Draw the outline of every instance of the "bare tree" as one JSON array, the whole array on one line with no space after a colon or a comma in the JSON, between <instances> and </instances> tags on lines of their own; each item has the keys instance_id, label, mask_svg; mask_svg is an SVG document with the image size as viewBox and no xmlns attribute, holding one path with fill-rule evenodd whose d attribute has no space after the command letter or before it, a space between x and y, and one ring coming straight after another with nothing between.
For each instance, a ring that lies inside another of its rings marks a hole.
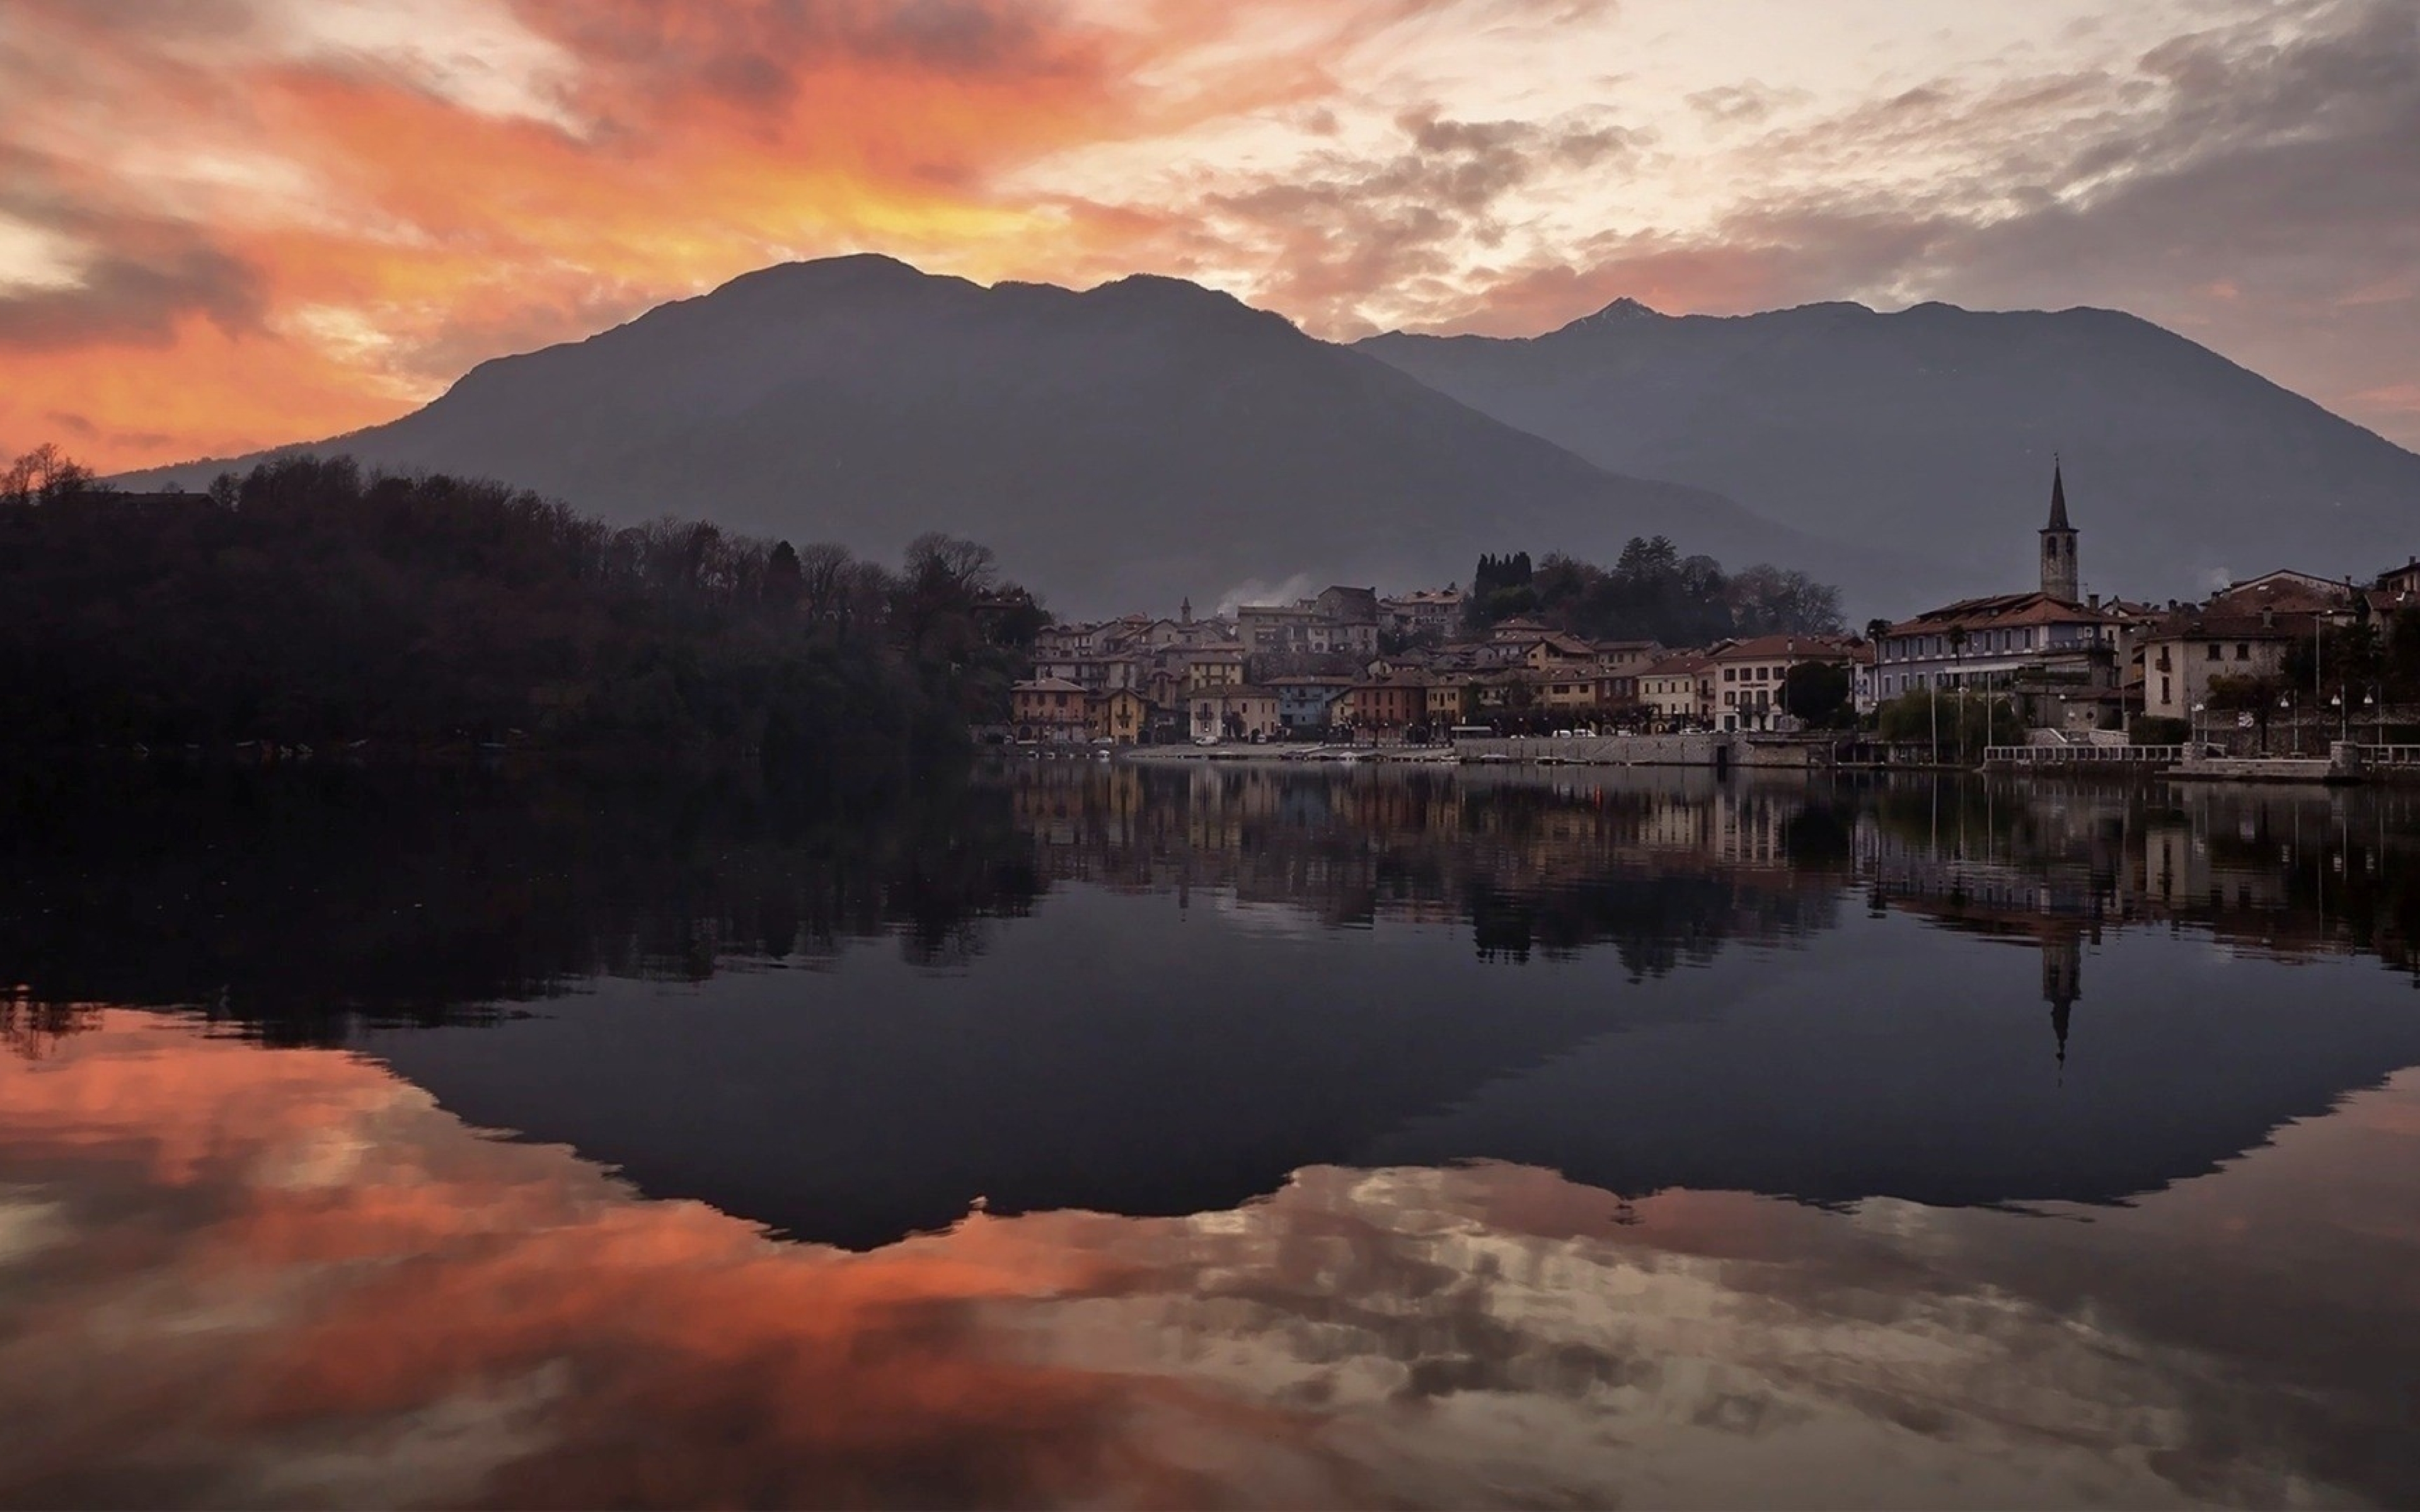
<instances>
[{"instance_id":1,"label":"bare tree","mask_svg":"<svg viewBox=\"0 0 2420 1512\"><path fill-rule=\"evenodd\" d=\"M966 597L990 589L998 582L997 555L988 546L934 531L921 535L908 546L904 566L908 581L921 590L939 589Z\"/></svg>"},{"instance_id":2,"label":"bare tree","mask_svg":"<svg viewBox=\"0 0 2420 1512\"><path fill-rule=\"evenodd\" d=\"M897 584L892 574L876 562L853 561L847 563L840 584L837 623L843 636L878 633L886 624Z\"/></svg>"},{"instance_id":3,"label":"bare tree","mask_svg":"<svg viewBox=\"0 0 2420 1512\"><path fill-rule=\"evenodd\" d=\"M896 596L896 625L907 646L919 657L954 658L968 650L976 635L974 613L977 599L998 582L996 555L989 547L939 532L927 532L909 543Z\"/></svg>"},{"instance_id":4,"label":"bare tree","mask_svg":"<svg viewBox=\"0 0 2420 1512\"><path fill-rule=\"evenodd\" d=\"M799 549L799 600L802 610L811 623L821 624L837 620L843 611L845 592L853 562L848 548L833 543L814 543Z\"/></svg>"},{"instance_id":5,"label":"bare tree","mask_svg":"<svg viewBox=\"0 0 2420 1512\"><path fill-rule=\"evenodd\" d=\"M93 472L70 457L54 443L45 442L18 456L0 475L0 501L20 506L39 503L54 503L89 487L95 480Z\"/></svg>"}]
</instances>

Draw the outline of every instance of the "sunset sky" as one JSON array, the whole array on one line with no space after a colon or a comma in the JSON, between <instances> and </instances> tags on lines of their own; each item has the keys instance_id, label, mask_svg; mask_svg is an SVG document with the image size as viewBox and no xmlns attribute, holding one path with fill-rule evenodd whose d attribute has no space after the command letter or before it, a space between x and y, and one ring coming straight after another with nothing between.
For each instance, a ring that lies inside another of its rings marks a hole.
<instances>
[{"instance_id":1,"label":"sunset sky","mask_svg":"<svg viewBox=\"0 0 2420 1512\"><path fill-rule=\"evenodd\" d=\"M1830 299L2000 307L2116 305L2168 325L2401 442L2420 441L2420 3L2364 0L6 0L0 32L0 455L49 440L108 470L322 436L405 412L482 359L587 333L770 261L879 250L936 271L1084 285L1138 270L1195 277L1338 338L1390 327L1528 334L1630 295L1668 312L1730 313Z\"/></svg>"}]
</instances>

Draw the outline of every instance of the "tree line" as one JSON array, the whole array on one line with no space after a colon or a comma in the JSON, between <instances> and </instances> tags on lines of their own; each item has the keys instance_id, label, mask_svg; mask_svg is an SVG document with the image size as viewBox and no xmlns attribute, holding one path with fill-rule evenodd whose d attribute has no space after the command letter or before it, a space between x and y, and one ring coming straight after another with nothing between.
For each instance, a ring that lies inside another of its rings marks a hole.
<instances>
[{"instance_id":1,"label":"tree line","mask_svg":"<svg viewBox=\"0 0 2420 1512\"><path fill-rule=\"evenodd\" d=\"M1003 579L989 548L941 534L919 537L896 570L832 545L761 541L675 517L618 530L531 492L483 480L366 471L349 457L291 456L215 479L206 498L126 495L105 489L50 448L0 476L0 745L37 749L78 747L537 745L651 760L747 758L772 771L874 776L919 753L964 744L969 723L1005 717L1009 681L1045 615L1031 595Z\"/></svg>"},{"instance_id":2,"label":"tree line","mask_svg":"<svg viewBox=\"0 0 2420 1512\"><path fill-rule=\"evenodd\" d=\"M1527 551L1481 557L1464 605L1467 629L1478 634L1512 616L1531 616L1557 629L1590 639L1651 640L1674 648L1768 634L1838 634L1844 630L1837 587L1817 582L1804 573L1760 563L1730 575L1709 555L1683 556L1668 537L1632 538L1610 569L1563 553L1551 553L1534 563Z\"/></svg>"}]
</instances>

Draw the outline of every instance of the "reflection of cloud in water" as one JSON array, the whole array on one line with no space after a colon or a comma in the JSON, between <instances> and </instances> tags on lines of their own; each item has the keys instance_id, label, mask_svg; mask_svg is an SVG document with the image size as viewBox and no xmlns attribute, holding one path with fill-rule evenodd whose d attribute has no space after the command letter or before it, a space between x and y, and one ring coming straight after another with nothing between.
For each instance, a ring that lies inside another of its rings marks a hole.
<instances>
[{"instance_id":1,"label":"reflection of cloud in water","mask_svg":"<svg viewBox=\"0 0 2420 1512\"><path fill-rule=\"evenodd\" d=\"M0 1295L0 1498L13 1502L941 1503L2128 1504L2410 1499L2420 1489L2393 1416L2412 1313L2420 1078L2407 1075L2232 1165L2091 1220L1869 1203L1841 1214L1729 1194L1671 1193L1635 1206L1529 1167L1309 1169L1264 1202L1184 1220L1064 1213L984 1218L863 1256L783 1244L697 1203L645 1201L566 1149L485 1138L368 1061L320 1051L262 1051L125 1015L39 1061L0 1060L0 1235L19 1235Z\"/></svg>"},{"instance_id":2,"label":"reflection of cloud in water","mask_svg":"<svg viewBox=\"0 0 2420 1512\"><path fill-rule=\"evenodd\" d=\"M1288 902L1242 899L1231 892L1221 891L1212 896L1212 908L1226 925L1249 934L1311 941L1333 933L1337 927L1311 905Z\"/></svg>"}]
</instances>

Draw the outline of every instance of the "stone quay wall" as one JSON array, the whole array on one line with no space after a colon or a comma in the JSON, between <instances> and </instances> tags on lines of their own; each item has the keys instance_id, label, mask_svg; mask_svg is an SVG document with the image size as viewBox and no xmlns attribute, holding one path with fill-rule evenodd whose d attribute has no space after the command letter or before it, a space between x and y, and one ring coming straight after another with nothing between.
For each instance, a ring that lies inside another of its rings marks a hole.
<instances>
[{"instance_id":1,"label":"stone quay wall","mask_svg":"<svg viewBox=\"0 0 2420 1512\"><path fill-rule=\"evenodd\" d=\"M1549 761L1578 764L1618 764L1713 766L1730 763L1732 738L1714 734L1655 735L1458 739L1452 745L1457 759L1466 762L1493 760L1532 764Z\"/></svg>"}]
</instances>

